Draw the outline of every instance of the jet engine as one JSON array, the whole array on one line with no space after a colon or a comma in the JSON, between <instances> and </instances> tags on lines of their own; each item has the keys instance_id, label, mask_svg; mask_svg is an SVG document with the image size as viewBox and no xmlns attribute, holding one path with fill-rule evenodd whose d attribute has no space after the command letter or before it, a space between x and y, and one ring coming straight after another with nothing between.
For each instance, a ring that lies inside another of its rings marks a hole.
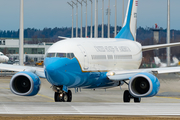
<instances>
[{"instance_id":1,"label":"jet engine","mask_svg":"<svg viewBox=\"0 0 180 120\"><path fill-rule=\"evenodd\" d=\"M31 72L23 71L24 72L20 72L16 74L11 78L10 83L10 89L14 94L22 96L32 96L36 95L39 91L40 90L41 82L38 76L35 74Z\"/></svg>"},{"instance_id":2,"label":"jet engine","mask_svg":"<svg viewBox=\"0 0 180 120\"><path fill-rule=\"evenodd\" d=\"M131 79L129 83L129 88L130 94L134 97L151 97L157 94L159 90L160 86L160 83L158 79L153 75L149 73L139 73L137 74L131 78Z\"/></svg>"}]
</instances>

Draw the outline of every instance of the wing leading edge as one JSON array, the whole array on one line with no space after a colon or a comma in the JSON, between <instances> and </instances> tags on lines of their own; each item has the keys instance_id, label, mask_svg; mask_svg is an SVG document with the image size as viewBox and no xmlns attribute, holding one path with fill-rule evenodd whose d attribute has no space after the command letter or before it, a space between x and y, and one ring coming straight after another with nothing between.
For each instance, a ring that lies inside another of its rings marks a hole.
<instances>
[{"instance_id":1,"label":"wing leading edge","mask_svg":"<svg viewBox=\"0 0 180 120\"><path fill-rule=\"evenodd\" d=\"M147 51L161 48L171 47L180 46L180 42L176 43L164 44L155 45L143 46L142 47L142 51Z\"/></svg>"},{"instance_id":2,"label":"wing leading edge","mask_svg":"<svg viewBox=\"0 0 180 120\"><path fill-rule=\"evenodd\" d=\"M40 77L42 78L46 78L44 72L44 68L37 67L23 66L10 65L6 64L0 64L0 69L3 70L14 71L18 72L22 71L26 71L34 73Z\"/></svg>"},{"instance_id":3,"label":"wing leading edge","mask_svg":"<svg viewBox=\"0 0 180 120\"><path fill-rule=\"evenodd\" d=\"M180 72L180 67L168 67L164 68L154 68L142 69L132 70L116 71L110 71L106 74L109 79L110 80L117 81L130 80L130 78L138 73L140 73L145 72L150 73L154 75L160 74L171 73L175 73Z\"/></svg>"}]
</instances>

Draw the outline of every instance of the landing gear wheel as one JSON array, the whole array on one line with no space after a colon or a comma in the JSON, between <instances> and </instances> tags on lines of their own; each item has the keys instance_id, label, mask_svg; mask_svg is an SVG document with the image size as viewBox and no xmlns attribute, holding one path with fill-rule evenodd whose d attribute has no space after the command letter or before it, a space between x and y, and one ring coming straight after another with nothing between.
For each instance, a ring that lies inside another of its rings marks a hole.
<instances>
[{"instance_id":1,"label":"landing gear wheel","mask_svg":"<svg viewBox=\"0 0 180 120\"><path fill-rule=\"evenodd\" d=\"M67 93L63 91L60 91L60 94L59 92L55 92L54 95L54 101L57 102L71 102L72 100L72 94L71 90L67 90L69 91Z\"/></svg>"},{"instance_id":2,"label":"landing gear wheel","mask_svg":"<svg viewBox=\"0 0 180 120\"><path fill-rule=\"evenodd\" d=\"M62 100L64 102L68 102L68 95L65 93L63 93Z\"/></svg>"},{"instance_id":3,"label":"landing gear wheel","mask_svg":"<svg viewBox=\"0 0 180 120\"><path fill-rule=\"evenodd\" d=\"M140 103L141 102L141 98L134 98L134 102L136 103Z\"/></svg>"},{"instance_id":4,"label":"landing gear wheel","mask_svg":"<svg viewBox=\"0 0 180 120\"><path fill-rule=\"evenodd\" d=\"M131 95L130 94L128 90L126 90L124 91L123 100L125 102L130 102Z\"/></svg>"},{"instance_id":5,"label":"landing gear wheel","mask_svg":"<svg viewBox=\"0 0 180 120\"><path fill-rule=\"evenodd\" d=\"M68 94L67 92L68 97L68 101L66 102L71 102L72 100L72 94L71 90L68 90Z\"/></svg>"},{"instance_id":6,"label":"landing gear wheel","mask_svg":"<svg viewBox=\"0 0 180 120\"><path fill-rule=\"evenodd\" d=\"M60 95L60 93L55 92L54 97L55 102L62 102Z\"/></svg>"}]
</instances>

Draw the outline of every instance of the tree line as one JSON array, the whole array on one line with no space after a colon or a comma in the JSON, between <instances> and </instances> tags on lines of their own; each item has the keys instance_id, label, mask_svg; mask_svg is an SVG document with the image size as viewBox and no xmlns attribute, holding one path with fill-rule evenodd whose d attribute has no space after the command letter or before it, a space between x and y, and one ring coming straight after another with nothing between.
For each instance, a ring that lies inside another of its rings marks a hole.
<instances>
[{"instance_id":1,"label":"tree line","mask_svg":"<svg viewBox=\"0 0 180 120\"><path fill-rule=\"evenodd\" d=\"M71 37L71 27L58 28L56 27L54 28L45 28L41 30L40 29L32 28L28 28L24 29L24 32L25 42L29 44L36 44L42 42L55 42L59 40L58 37L59 36L67 37ZM138 29L137 27L137 41L138 41L143 45L150 45L154 44L153 41L153 33L152 29L148 27L144 28L143 27L139 27ZM19 38L19 30L0 30L0 38ZM171 30L171 42L179 42L180 40L180 30ZM166 29L160 28L160 35L159 39L160 39L158 44L162 44L166 43ZM175 47L171 48L171 56L177 56L180 60L180 47ZM154 52L152 51L148 51L143 53L147 60L153 61ZM91 28L89 25L88 28L87 36L85 36L85 27L83 27L83 37L90 37L90 34ZM160 49L159 52L159 56L163 56L165 60L166 53L166 49ZM108 26L106 25L104 25L104 37L107 38ZM98 37L101 37L102 29L102 25L99 25L98 28ZM110 28L110 35L113 39L114 35L114 28L112 25ZM117 26L117 31L118 33L121 29L121 26ZM76 28L74 28L74 38L76 35ZM78 35L80 38L80 28L78 28ZM93 37L94 35L94 25L93 27Z\"/></svg>"},{"instance_id":2,"label":"tree line","mask_svg":"<svg viewBox=\"0 0 180 120\"><path fill-rule=\"evenodd\" d=\"M28 28L24 29L24 37L27 38L42 38L53 39L57 39L59 35L60 36L67 37L71 37L71 27L60 28L54 27L56 28L45 28L41 30L40 29L32 28ZM151 39L153 36L153 32L150 27L142 28L144 27L140 27L138 28L137 29L137 41L143 41L147 39ZM19 38L19 30L0 30L0 38ZM180 30L171 30L171 38L176 41L177 40L180 38ZM160 28L160 41L161 39L162 38L166 38L166 29ZM87 29L88 29L87 36L85 36L85 27L83 27L83 37L90 37L90 34L91 28L89 25ZM104 37L107 38L108 26L106 25L104 25ZM102 30L102 26L100 24L98 27L98 36L101 37ZM110 35L113 39L114 35L114 28L112 25L110 28ZM121 26L117 26L117 32L119 32L121 30ZM76 37L76 28L74 28L74 37ZM80 38L80 28L78 28L78 35ZM94 35L94 25L93 27L93 37Z\"/></svg>"}]
</instances>

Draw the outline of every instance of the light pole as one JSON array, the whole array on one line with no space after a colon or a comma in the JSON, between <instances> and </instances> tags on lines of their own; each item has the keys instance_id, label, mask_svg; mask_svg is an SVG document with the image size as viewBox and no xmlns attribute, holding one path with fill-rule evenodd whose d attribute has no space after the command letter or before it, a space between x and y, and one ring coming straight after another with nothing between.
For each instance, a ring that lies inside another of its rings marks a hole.
<instances>
[{"instance_id":1,"label":"light pole","mask_svg":"<svg viewBox=\"0 0 180 120\"><path fill-rule=\"evenodd\" d=\"M76 39L78 36L78 4L73 2L72 0L72 2L75 6L76 4Z\"/></svg>"},{"instance_id":2,"label":"light pole","mask_svg":"<svg viewBox=\"0 0 180 120\"><path fill-rule=\"evenodd\" d=\"M117 0L115 0L115 20L114 33L114 37L116 37L117 31Z\"/></svg>"},{"instance_id":3,"label":"light pole","mask_svg":"<svg viewBox=\"0 0 180 120\"><path fill-rule=\"evenodd\" d=\"M73 29L74 17L74 7L72 3L71 5L68 1L67 3L72 7L72 33L71 37L73 38Z\"/></svg>"},{"instance_id":4,"label":"light pole","mask_svg":"<svg viewBox=\"0 0 180 120\"><path fill-rule=\"evenodd\" d=\"M94 37L97 38L98 36L98 0L95 0L95 24Z\"/></svg>"},{"instance_id":5,"label":"light pole","mask_svg":"<svg viewBox=\"0 0 180 120\"><path fill-rule=\"evenodd\" d=\"M102 0L102 38L104 38L104 0Z\"/></svg>"},{"instance_id":6,"label":"light pole","mask_svg":"<svg viewBox=\"0 0 180 120\"><path fill-rule=\"evenodd\" d=\"M110 38L110 0L109 0L108 9L108 38Z\"/></svg>"},{"instance_id":7,"label":"light pole","mask_svg":"<svg viewBox=\"0 0 180 120\"><path fill-rule=\"evenodd\" d=\"M93 35L92 30L92 8L93 4L92 0L90 0L91 4L91 32L90 36L92 39L92 33Z\"/></svg>"},{"instance_id":8,"label":"light pole","mask_svg":"<svg viewBox=\"0 0 180 120\"><path fill-rule=\"evenodd\" d=\"M82 18L82 0L81 2L78 0L77 1L81 6L81 32L80 37L82 37L82 21L83 23Z\"/></svg>"},{"instance_id":9,"label":"light pole","mask_svg":"<svg viewBox=\"0 0 180 120\"><path fill-rule=\"evenodd\" d=\"M167 9L168 7L167 14L167 44L170 43L170 0L167 0ZM167 50L167 66L170 66L170 47L168 47Z\"/></svg>"},{"instance_id":10,"label":"light pole","mask_svg":"<svg viewBox=\"0 0 180 120\"><path fill-rule=\"evenodd\" d=\"M86 24L85 33L85 37L87 37L87 0L83 0L86 5Z\"/></svg>"},{"instance_id":11,"label":"light pole","mask_svg":"<svg viewBox=\"0 0 180 120\"><path fill-rule=\"evenodd\" d=\"M19 40L19 64L22 65L23 65L24 59L23 54L24 56L24 46L23 48L24 40L24 2L25 1L21 0L21 4L20 7L21 5L20 12L20 25Z\"/></svg>"}]
</instances>

